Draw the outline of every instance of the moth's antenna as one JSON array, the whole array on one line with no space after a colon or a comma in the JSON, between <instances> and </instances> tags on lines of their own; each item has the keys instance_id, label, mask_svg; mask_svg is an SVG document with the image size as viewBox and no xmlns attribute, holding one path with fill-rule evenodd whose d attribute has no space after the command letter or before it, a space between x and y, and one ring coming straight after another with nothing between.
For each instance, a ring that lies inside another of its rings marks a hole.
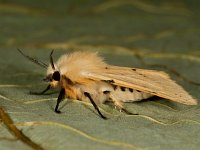
<instances>
[{"instance_id":1,"label":"moth's antenna","mask_svg":"<svg viewBox=\"0 0 200 150\"><path fill-rule=\"evenodd\" d=\"M53 70L55 70L55 68L52 55L54 51L53 49L50 54L50 62Z\"/></svg>"},{"instance_id":2,"label":"moth's antenna","mask_svg":"<svg viewBox=\"0 0 200 150\"><path fill-rule=\"evenodd\" d=\"M43 63L43 62L29 56L24 54L20 49L17 49L24 57L36 64L44 68L47 68L48 67L47 64Z\"/></svg>"}]
</instances>

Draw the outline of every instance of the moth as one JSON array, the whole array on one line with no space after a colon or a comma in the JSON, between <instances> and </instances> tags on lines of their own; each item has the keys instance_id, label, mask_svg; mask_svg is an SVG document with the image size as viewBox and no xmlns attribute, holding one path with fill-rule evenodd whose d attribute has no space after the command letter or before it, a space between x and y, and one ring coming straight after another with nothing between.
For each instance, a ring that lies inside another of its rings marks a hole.
<instances>
[{"instance_id":1,"label":"moth","mask_svg":"<svg viewBox=\"0 0 200 150\"><path fill-rule=\"evenodd\" d=\"M195 99L189 94L179 85L172 80L169 75L162 71L150 70L136 68L122 67L110 65L104 62L103 58L92 52L75 52L68 54L63 54L54 65L53 56L52 58L53 51L51 51L50 56L50 64L48 65L43 62L24 54L21 50L17 50L25 57L31 61L44 68L47 69L47 74L44 80L49 83L46 89L41 92L34 92L31 94L43 94L52 88L59 88L60 90L59 95L57 99L57 103L55 107L55 112L60 114L59 105L60 103L65 97L82 101L91 102L101 118L106 119L106 117L99 111L98 105L107 101L111 101L117 109L124 110L123 105L124 102L131 102L138 101L149 98L153 96L156 96L180 103L188 105L197 105L197 100Z\"/></svg>"}]
</instances>

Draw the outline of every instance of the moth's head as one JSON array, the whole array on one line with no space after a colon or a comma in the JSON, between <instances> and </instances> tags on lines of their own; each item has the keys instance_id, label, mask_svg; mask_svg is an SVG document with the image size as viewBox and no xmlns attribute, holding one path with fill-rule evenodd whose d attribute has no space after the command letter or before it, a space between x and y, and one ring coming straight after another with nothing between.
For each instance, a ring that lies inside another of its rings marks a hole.
<instances>
[{"instance_id":1,"label":"moth's head","mask_svg":"<svg viewBox=\"0 0 200 150\"><path fill-rule=\"evenodd\" d=\"M50 63L47 69L47 75L43 80L47 82L49 82L52 87L58 87L61 79L61 75L59 71L58 72L58 68L54 65L53 56L52 58L53 51L52 49L52 52L50 54Z\"/></svg>"},{"instance_id":2,"label":"moth's head","mask_svg":"<svg viewBox=\"0 0 200 150\"><path fill-rule=\"evenodd\" d=\"M59 71L55 71L51 73L48 73L46 77L43 79L45 82L50 82L48 83L52 86L50 87L58 87L60 82L61 76Z\"/></svg>"},{"instance_id":3,"label":"moth's head","mask_svg":"<svg viewBox=\"0 0 200 150\"><path fill-rule=\"evenodd\" d=\"M43 62L29 56L24 54L19 48L18 50L24 57L38 65L46 69L47 69L47 75L43 80L47 82L49 82L52 87L58 87L60 82L61 77L60 73L56 67L55 66L53 60L52 53L53 55L53 50L51 51L50 56L50 64L49 66Z\"/></svg>"}]
</instances>

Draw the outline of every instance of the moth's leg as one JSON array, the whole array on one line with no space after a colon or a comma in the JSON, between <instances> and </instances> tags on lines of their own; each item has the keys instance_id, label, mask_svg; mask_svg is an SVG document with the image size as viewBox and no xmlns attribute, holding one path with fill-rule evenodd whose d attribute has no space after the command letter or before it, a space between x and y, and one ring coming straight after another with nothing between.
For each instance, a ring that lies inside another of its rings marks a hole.
<instances>
[{"instance_id":1,"label":"moth's leg","mask_svg":"<svg viewBox=\"0 0 200 150\"><path fill-rule=\"evenodd\" d=\"M130 112L123 107L123 103L116 99L118 98L114 98L116 97L111 94L110 95L110 98L113 102L115 106L115 108L119 110L120 112L124 112L129 115L137 115L139 114L134 114Z\"/></svg>"},{"instance_id":2,"label":"moth's leg","mask_svg":"<svg viewBox=\"0 0 200 150\"><path fill-rule=\"evenodd\" d=\"M107 119L100 111L98 107L95 103L91 96L88 92L84 92L84 95L89 98L90 101L94 107L97 111L101 118L106 119Z\"/></svg>"},{"instance_id":3,"label":"moth's leg","mask_svg":"<svg viewBox=\"0 0 200 150\"><path fill-rule=\"evenodd\" d=\"M57 102L55 109L56 114L57 113L61 113L60 112L58 109L60 102L64 99L65 93L65 89L63 87L60 92L58 97Z\"/></svg>"},{"instance_id":4,"label":"moth's leg","mask_svg":"<svg viewBox=\"0 0 200 150\"><path fill-rule=\"evenodd\" d=\"M47 88L40 92L34 92L30 91L30 94L37 95L42 95L46 93L51 87L51 85L49 85L46 87Z\"/></svg>"},{"instance_id":5,"label":"moth's leg","mask_svg":"<svg viewBox=\"0 0 200 150\"><path fill-rule=\"evenodd\" d=\"M114 104L115 108L116 109L120 111L121 112L122 112L124 108L123 107L123 103L116 99L118 98L114 98L116 97L111 94L110 95L110 98Z\"/></svg>"}]
</instances>

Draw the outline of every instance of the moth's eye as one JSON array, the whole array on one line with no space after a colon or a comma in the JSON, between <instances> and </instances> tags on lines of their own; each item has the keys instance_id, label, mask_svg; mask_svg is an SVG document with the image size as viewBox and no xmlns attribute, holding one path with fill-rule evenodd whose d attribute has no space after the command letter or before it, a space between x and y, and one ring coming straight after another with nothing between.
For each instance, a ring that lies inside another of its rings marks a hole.
<instances>
[{"instance_id":1,"label":"moth's eye","mask_svg":"<svg viewBox=\"0 0 200 150\"><path fill-rule=\"evenodd\" d=\"M60 81L60 73L57 71L56 70L53 74L52 78L54 79L52 80L59 81Z\"/></svg>"}]
</instances>

